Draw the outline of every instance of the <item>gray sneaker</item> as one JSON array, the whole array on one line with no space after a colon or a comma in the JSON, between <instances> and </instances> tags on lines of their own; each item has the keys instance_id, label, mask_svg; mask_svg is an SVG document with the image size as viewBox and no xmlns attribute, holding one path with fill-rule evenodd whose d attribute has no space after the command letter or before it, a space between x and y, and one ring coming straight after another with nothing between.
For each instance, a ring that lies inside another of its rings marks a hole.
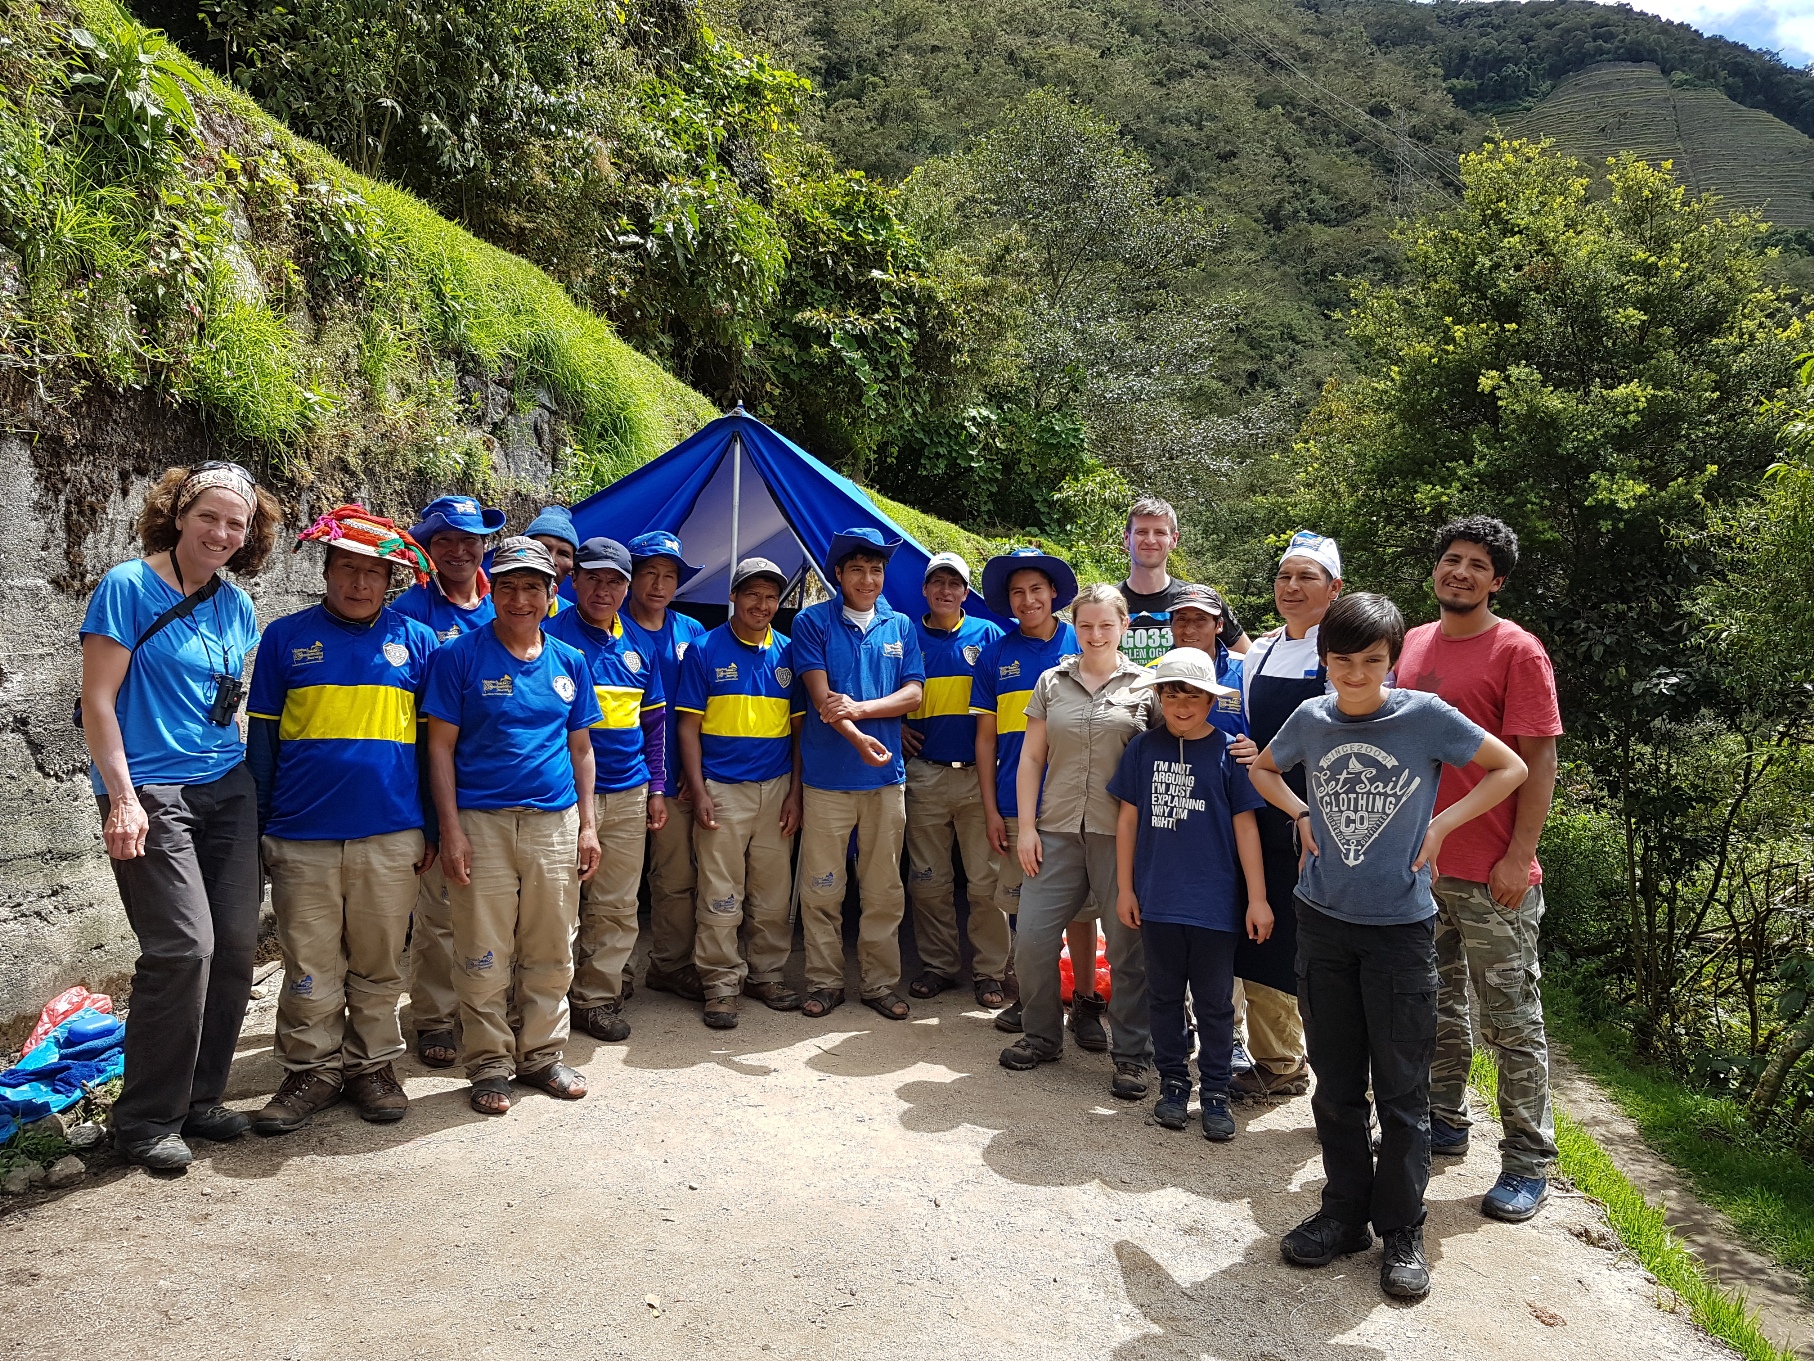
<instances>
[{"instance_id":1,"label":"gray sneaker","mask_svg":"<svg viewBox=\"0 0 1814 1361\"><path fill-rule=\"evenodd\" d=\"M128 1162L142 1166L151 1171L164 1172L183 1171L193 1160L193 1154L186 1142L177 1134L166 1135L126 1144L122 1150Z\"/></svg>"}]
</instances>

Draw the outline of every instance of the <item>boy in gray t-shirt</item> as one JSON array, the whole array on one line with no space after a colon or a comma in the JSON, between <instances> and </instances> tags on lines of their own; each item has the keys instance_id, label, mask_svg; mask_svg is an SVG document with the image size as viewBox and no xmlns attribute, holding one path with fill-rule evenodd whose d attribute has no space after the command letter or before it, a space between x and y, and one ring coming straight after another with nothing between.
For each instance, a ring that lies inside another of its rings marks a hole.
<instances>
[{"instance_id":1,"label":"boy in gray t-shirt","mask_svg":"<svg viewBox=\"0 0 1814 1361\"><path fill-rule=\"evenodd\" d=\"M1525 778L1525 765L1512 750L1434 695L1385 687L1405 636L1399 610L1384 596L1362 593L1339 598L1322 621L1317 644L1334 694L1306 701L1292 714L1251 768L1254 789L1294 819L1303 853L1298 884L1298 994L1316 1086L1311 1100L1327 1176L1320 1211L1283 1238L1282 1255L1295 1266L1318 1267L1371 1246L1369 1222L1385 1241L1381 1289L1398 1298L1421 1299L1429 1290L1429 1268L1421 1243L1429 1167L1429 1071L1434 1049L1437 989L1431 875L1446 835L1510 795ZM1466 797L1432 819L1442 764L1464 767L1472 761L1488 773ZM1280 772L1305 766L1310 803L1293 794ZM1368 1081L1382 1131L1377 1163L1370 1149Z\"/></svg>"}]
</instances>

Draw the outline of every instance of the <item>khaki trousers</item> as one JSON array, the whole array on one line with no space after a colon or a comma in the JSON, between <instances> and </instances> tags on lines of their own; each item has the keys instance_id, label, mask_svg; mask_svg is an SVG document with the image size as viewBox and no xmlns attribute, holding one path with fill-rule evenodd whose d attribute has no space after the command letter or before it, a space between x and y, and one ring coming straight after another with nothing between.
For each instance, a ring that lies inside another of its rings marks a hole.
<instances>
[{"instance_id":1,"label":"khaki trousers","mask_svg":"<svg viewBox=\"0 0 1814 1361\"><path fill-rule=\"evenodd\" d=\"M909 865L908 888L913 905L914 933L923 967L952 980L961 977L961 953L955 906L951 853L954 836L961 854L970 909L968 931L973 951L972 969L976 977L1002 980L1007 968L1010 944L1009 926L996 901L997 866L987 839L987 827L976 770L912 760L907 762L905 843Z\"/></svg>"},{"instance_id":2,"label":"khaki trousers","mask_svg":"<svg viewBox=\"0 0 1814 1361\"><path fill-rule=\"evenodd\" d=\"M852 829L857 833L861 910L858 947L861 996L878 997L897 989L900 971L899 930L906 907L899 868L905 827L905 785L897 784L869 791L832 791L805 786L799 864L801 909L806 955L806 976L810 989L843 989L845 981L842 918L846 879L846 854Z\"/></svg>"},{"instance_id":3,"label":"khaki trousers","mask_svg":"<svg viewBox=\"0 0 1814 1361\"><path fill-rule=\"evenodd\" d=\"M638 936L637 903L647 832L648 785L595 795L597 834L601 850L600 866L592 879L580 885L579 921L574 954L574 975L570 995L574 1005L585 1009L616 1001L621 995L623 980Z\"/></svg>"},{"instance_id":4,"label":"khaki trousers","mask_svg":"<svg viewBox=\"0 0 1814 1361\"><path fill-rule=\"evenodd\" d=\"M706 780L716 808L717 830L695 828L694 841L698 875L698 912L694 955L706 998L735 996L746 978L755 983L779 982L791 950L791 838L780 834L780 816L791 785L791 775L765 781L729 783Z\"/></svg>"},{"instance_id":5,"label":"khaki trousers","mask_svg":"<svg viewBox=\"0 0 1814 1361\"><path fill-rule=\"evenodd\" d=\"M420 878L410 935L410 1023L417 1036L456 1031L460 1005L454 985L455 948L446 882L439 858Z\"/></svg>"},{"instance_id":6,"label":"khaki trousers","mask_svg":"<svg viewBox=\"0 0 1814 1361\"><path fill-rule=\"evenodd\" d=\"M399 966L417 893L415 866L425 843L419 829L355 839L311 841L263 837L262 854L272 885L272 900L286 975L275 1022L275 1052L285 1071L319 1073L334 1081L370 1072L394 1061L404 1052L398 1010L404 985Z\"/></svg>"},{"instance_id":7,"label":"khaki trousers","mask_svg":"<svg viewBox=\"0 0 1814 1361\"><path fill-rule=\"evenodd\" d=\"M1238 1031L1245 1023L1248 1052L1256 1066L1275 1076L1294 1076L1306 1070L1306 1038L1296 996L1261 984L1236 978L1234 986L1235 1024Z\"/></svg>"},{"instance_id":8,"label":"khaki trousers","mask_svg":"<svg viewBox=\"0 0 1814 1361\"><path fill-rule=\"evenodd\" d=\"M459 810L460 823L473 848L470 884L447 883L459 967L454 978L460 1001L463 1058L471 1080L539 1071L560 1060L569 1031L568 989L572 979L572 944L579 898L577 859L578 812L572 807L556 812L527 809Z\"/></svg>"},{"instance_id":9,"label":"khaki trousers","mask_svg":"<svg viewBox=\"0 0 1814 1361\"><path fill-rule=\"evenodd\" d=\"M696 876L694 842L695 823L690 802L677 799L668 800L668 816L663 829L650 835L649 882L651 905L651 931L649 965L660 973L672 974L693 962L694 950Z\"/></svg>"}]
</instances>

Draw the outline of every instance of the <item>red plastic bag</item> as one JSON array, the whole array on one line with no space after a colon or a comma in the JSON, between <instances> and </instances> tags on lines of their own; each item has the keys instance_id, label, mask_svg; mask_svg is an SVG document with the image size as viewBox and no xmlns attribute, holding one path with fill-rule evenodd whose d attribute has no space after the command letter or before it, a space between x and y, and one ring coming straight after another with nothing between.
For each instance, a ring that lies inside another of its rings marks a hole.
<instances>
[{"instance_id":1,"label":"red plastic bag","mask_svg":"<svg viewBox=\"0 0 1814 1361\"><path fill-rule=\"evenodd\" d=\"M1097 938L1096 981L1096 995L1105 1001L1111 996L1110 972L1106 957L1106 939L1099 933ZM1071 1001L1074 990L1074 976L1068 943L1062 948L1059 964L1062 1000L1067 1003Z\"/></svg>"},{"instance_id":2,"label":"red plastic bag","mask_svg":"<svg viewBox=\"0 0 1814 1361\"><path fill-rule=\"evenodd\" d=\"M80 985L70 988L58 995L45 1005L38 1021L26 1040L21 1053L28 1054L35 1048L61 1023L85 1008L111 1015L113 1004L111 997L105 994L93 994Z\"/></svg>"}]
</instances>

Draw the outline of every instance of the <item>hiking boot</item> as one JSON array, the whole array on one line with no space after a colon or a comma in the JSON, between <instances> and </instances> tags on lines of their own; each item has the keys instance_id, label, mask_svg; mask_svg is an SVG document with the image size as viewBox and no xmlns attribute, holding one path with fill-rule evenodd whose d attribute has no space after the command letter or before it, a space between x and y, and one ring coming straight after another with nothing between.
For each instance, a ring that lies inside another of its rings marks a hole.
<instances>
[{"instance_id":1,"label":"hiking boot","mask_svg":"<svg viewBox=\"0 0 1814 1361\"><path fill-rule=\"evenodd\" d=\"M174 1172L184 1170L193 1160L193 1153L185 1141L176 1133L125 1144L122 1150L127 1161L157 1172Z\"/></svg>"},{"instance_id":2,"label":"hiking boot","mask_svg":"<svg viewBox=\"0 0 1814 1361\"><path fill-rule=\"evenodd\" d=\"M669 992L689 1000L704 1001L703 984L693 963L687 963L671 973L663 972L650 963L645 974L644 986L654 991Z\"/></svg>"},{"instance_id":3,"label":"hiking boot","mask_svg":"<svg viewBox=\"0 0 1814 1361\"><path fill-rule=\"evenodd\" d=\"M370 1123L392 1123L402 1119L409 1108L409 1098L395 1076L392 1064L386 1063L378 1069L348 1077L343 1088L344 1094L354 1105L360 1118Z\"/></svg>"},{"instance_id":4,"label":"hiking boot","mask_svg":"<svg viewBox=\"0 0 1814 1361\"><path fill-rule=\"evenodd\" d=\"M1149 1087L1145 1077L1146 1069L1143 1065L1127 1061L1118 1061L1109 1086L1110 1094L1120 1100L1133 1101L1142 1100L1148 1095Z\"/></svg>"},{"instance_id":5,"label":"hiking boot","mask_svg":"<svg viewBox=\"0 0 1814 1361\"><path fill-rule=\"evenodd\" d=\"M226 1142L238 1138L251 1127L250 1116L217 1103L203 1113L192 1113L185 1119L181 1133L184 1138L201 1138L216 1142Z\"/></svg>"},{"instance_id":6,"label":"hiking boot","mask_svg":"<svg viewBox=\"0 0 1814 1361\"><path fill-rule=\"evenodd\" d=\"M1423 1230L1421 1226L1386 1231L1383 1235L1384 1251L1380 1271L1381 1290L1390 1297L1411 1300L1421 1299L1428 1294L1430 1287L1430 1269L1423 1247Z\"/></svg>"},{"instance_id":7,"label":"hiking boot","mask_svg":"<svg viewBox=\"0 0 1814 1361\"><path fill-rule=\"evenodd\" d=\"M771 1010L786 1012L799 1010L805 1001L801 995L780 981L757 983L746 980L742 986L743 994L760 1001Z\"/></svg>"},{"instance_id":8,"label":"hiking boot","mask_svg":"<svg viewBox=\"0 0 1814 1361\"><path fill-rule=\"evenodd\" d=\"M1172 1130L1182 1130L1187 1126L1190 1088L1187 1083L1165 1082L1162 1086L1161 1096L1155 1104L1153 1111L1155 1121L1164 1128Z\"/></svg>"},{"instance_id":9,"label":"hiking boot","mask_svg":"<svg viewBox=\"0 0 1814 1361\"><path fill-rule=\"evenodd\" d=\"M1215 1092L1202 1097L1200 1117L1204 1139L1214 1142L1224 1142L1233 1139L1237 1132L1237 1126L1230 1113L1227 1093Z\"/></svg>"},{"instance_id":10,"label":"hiking boot","mask_svg":"<svg viewBox=\"0 0 1814 1361\"><path fill-rule=\"evenodd\" d=\"M1231 1083L1231 1094L1239 1099L1281 1099L1305 1094L1308 1090L1309 1076L1307 1066L1301 1065L1291 1074L1276 1075L1256 1064L1246 1072L1236 1074Z\"/></svg>"},{"instance_id":11,"label":"hiking boot","mask_svg":"<svg viewBox=\"0 0 1814 1361\"><path fill-rule=\"evenodd\" d=\"M1072 1040L1080 1049L1091 1052L1105 1052L1109 1047L1109 1036L1102 1019L1106 1011L1107 1003L1098 997L1074 996L1071 1017Z\"/></svg>"},{"instance_id":12,"label":"hiking boot","mask_svg":"<svg viewBox=\"0 0 1814 1361\"><path fill-rule=\"evenodd\" d=\"M1484 1215L1510 1223L1522 1223L1532 1218L1547 1199L1549 1188L1547 1178L1521 1176L1503 1171L1492 1188L1483 1197L1481 1208Z\"/></svg>"},{"instance_id":13,"label":"hiking boot","mask_svg":"<svg viewBox=\"0 0 1814 1361\"><path fill-rule=\"evenodd\" d=\"M1234 1041L1231 1056L1231 1073L1235 1075L1251 1072L1255 1066L1252 1058L1242 1041L1237 1036Z\"/></svg>"},{"instance_id":14,"label":"hiking boot","mask_svg":"<svg viewBox=\"0 0 1814 1361\"><path fill-rule=\"evenodd\" d=\"M252 1117L251 1129L261 1135L275 1135L291 1132L305 1125L314 1114L335 1104L341 1097L340 1086L321 1073L289 1072L285 1076L278 1090L269 1103Z\"/></svg>"},{"instance_id":15,"label":"hiking boot","mask_svg":"<svg viewBox=\"0 0 1814 1361\"><path fill-rule=\"evenodd\" d=\"M1433 1156L1464 1157L1469 1150L1470 1140L1469 1128L1454 1126L1432 1115L1430 1119L1430 1151Z\"/></svg>"},{"instance_id":16,"label":"hiking boot","mask_svg":"<svg viewBox=\"0 0 1814 1361\"><path fill-rule=\"evenodd\" d=\"M736 1028L739 1021L739 1010L737 1000L734 996L723 996L704 1000L703 1021L708 1028L723 1030Z\"/></svg>"},{"instance_id":17,"label":"hiking boot","mask_svg":"<svg viewBox=\"0 0 1814 1361\"><path fill-rule=\"evenodd\" d=\"M1326 1266L1340 1256L1366 1251L1372 1244L1372 1236L1365 1225L1350 1226L1320 1211L1283 1236L1280 1243L1282 1258L1292 1265L1314 1268Z\"/></svg>"},{"instance_id":18,"label":"hiking boot","mask_svg":"<svg viewBox=\"0 0 1814 1361\"><path fill-rule=\"evenodd\" d=\"M573 1023L597 1040L609 1042L617 1042L629 1039L633 1027L621 1016L622 998L610 1000L592 1007L574 1008L572 1012Z\"/></svg>"},{"instance_id":19,"label":"hiking boot","mask_svg":"<svg viewBox=\"0 0 1814 1361\"><path fill-rule=\"evenodd\" d=\"M1018 1034L1022 1033L1022 1005L1020 1001L1016 1001L996 1014L994 1018L994 1025L997 1030L1005 1033Z\"/></svg>"},{"instance_id":20,"label":"hiking boot","mask_svg":"<svg viewBox=\"0 0 1814 1361\"><path fill-rule=\"evenodd\" d=\"M1030 1038L1023 1037L1001 1052L999 1060L1002 1067L1016 1071L1025 1071L1033 1069L1043 1063L1057 1061L1062 1055L1058 1052L1047 1052L1038 1048Z\"/></svg>"}]
</instances>

